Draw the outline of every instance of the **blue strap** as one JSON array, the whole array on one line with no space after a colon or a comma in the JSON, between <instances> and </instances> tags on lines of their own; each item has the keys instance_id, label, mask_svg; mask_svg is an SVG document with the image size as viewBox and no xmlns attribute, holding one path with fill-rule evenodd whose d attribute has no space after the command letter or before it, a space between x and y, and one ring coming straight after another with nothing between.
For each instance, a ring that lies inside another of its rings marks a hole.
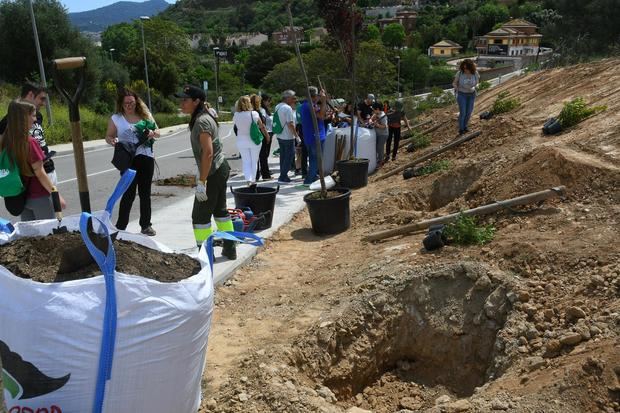
<instances>
[{"instance_id":1,"label":"blue strap","mask_svg":"<svg viewBox=\"0 0 620 413\"><path fill-rule=\"evenodd\" d=\"M109 233L108 229L100 220L89 213L83 212L80 218L80 231L87 248L102 271L104 276L106 291L106 300L104 314L102 338L99 361L95 395L92 412L97 413L102 413L105 394L106 381L110 380L115 346L117 323L117 308L114 276L116 260L115 253ZM93 243L88 232L88 225L93 219L99 222L101 228L108 241L108 249L105 255Z\"/></svg>"},{"instance_id":2,"label":"blue strap","mask_svg":"<svg viewBox=\"0 0 620 413\"><path fill-rule=\"evenodd\" d=\"M11 233L15 231L14 227L11 223L11 222L5 219L1 218L0 219L0 232Z\"/></svg>"},{"instance_id":3,"label":"blue strap","mask_svg":"<svg viewBox=\"0 0 620 413\"><path fill-rule=\"evenodd\" d=\"M127 169L122 175L115 189L110 197L107 202L105 210L111 215L115 204L122 196L127 189L131 184L136 174L136 171L131 169Z\"/></svg>"},{"instance_id":4,"label":"blue strap","mask_svg":"<svg viewBox=\"0 0 620 413\"><path fill-rule=\"evenodd\" d=\"M258 247L263 246L264 243L262 238L252 233L232 231L230 232L218 231L211 234L203 244L204 248L206 245L211 272L213 275L213 265L214 259L213 242L215 238L220 239L229 240L237 242L244 243Z\"/></svg>"}]
</instances>

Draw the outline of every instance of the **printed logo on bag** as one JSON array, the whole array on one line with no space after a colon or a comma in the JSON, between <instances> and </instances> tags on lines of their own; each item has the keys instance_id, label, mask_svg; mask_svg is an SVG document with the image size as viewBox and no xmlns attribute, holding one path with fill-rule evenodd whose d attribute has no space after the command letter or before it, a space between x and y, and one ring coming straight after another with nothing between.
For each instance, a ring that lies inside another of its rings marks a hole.
<instances>
[{"instance_id":1,"label":"printed logo on bag","mask_svg":"<svg viewBox=\"0 0 620 413\"><path fill-rule=\"evenodd\" d=\"M51 393L60 389L67 383L71 375L71 373L59 378L53 378L46 375L42 372L33 364L25 360L17 353L12 351L4 342L0 340L0 356L2 360L2 377L6 394L13 400L22 400L31 399ZM63 413L60 407L54 405L49 408L45 407L34 410L28 407L13 406L8 413Z\"/></svg>"},{"instance_id":2,"label":"printed logo on bag","mask_svg":"<svg viewBox=\"0 0 620 413\"><path fill-rule=\"evenodd\" d=\"M7 169L0 169L0 179L7 177L9 175L11 171Z\"/></svg>"}]
</instances>

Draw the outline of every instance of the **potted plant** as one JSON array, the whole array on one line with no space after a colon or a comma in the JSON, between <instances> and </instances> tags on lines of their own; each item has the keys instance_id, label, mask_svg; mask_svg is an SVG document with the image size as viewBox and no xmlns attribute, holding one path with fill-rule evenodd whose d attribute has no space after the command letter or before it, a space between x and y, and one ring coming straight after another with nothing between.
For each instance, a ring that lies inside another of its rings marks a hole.
<instances>
[{"instance_id":1,"label":"potted plant","mask_svg":"<svg viewBox=\"0 0 620 413\"><path fill-rule=\"evenodd\" d=\"M350 227L350 212L349 205L351 190L346 188L335 188L328 191L326 188L320 139L314 139L317 146L317 157L318 169L321 186L321 190L310 193L304 196L304 200L307 205L312 224L313 231L318 234L334 234L342 232ZM297 40L294 38L295 49L301 71L303 75L306 87L308 102L312 102L309 90L309 85L308 78ZM289 0L286 4L291 31L295 37L293 19L291 9L291 1ZM314 128L315 136L319 136L318 122L314 110L310 110Z\"/></svg>"}]
</instances>

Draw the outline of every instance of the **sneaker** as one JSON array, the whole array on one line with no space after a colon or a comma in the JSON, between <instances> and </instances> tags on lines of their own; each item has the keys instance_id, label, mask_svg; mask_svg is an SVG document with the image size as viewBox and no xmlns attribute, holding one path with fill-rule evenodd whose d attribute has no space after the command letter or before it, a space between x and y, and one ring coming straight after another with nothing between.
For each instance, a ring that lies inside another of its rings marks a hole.
<instances>
[{"instance_id":1,"label":"sneaker","mask_svg":"<svg viewBox=\"0 0 620 413\"><path fill-rule=\"evenodd\" d=\"M154 236L156 235L156 231L150 226L149 227L143 228L141 231L142 234L149 236Z\"/></svg>"}]
</instances>

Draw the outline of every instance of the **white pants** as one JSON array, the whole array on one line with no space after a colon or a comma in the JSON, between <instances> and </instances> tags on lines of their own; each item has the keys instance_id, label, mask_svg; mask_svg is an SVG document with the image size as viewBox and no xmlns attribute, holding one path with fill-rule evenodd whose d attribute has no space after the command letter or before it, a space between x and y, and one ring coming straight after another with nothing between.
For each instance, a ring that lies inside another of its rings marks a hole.
<instances>
[{"instance_id":1,"label":"white pants","mask_svg":"<svg viewBox=\"0 0 620 413\"><path fill-rule=\"evenodd\" d=\"M259 145L250 145L243 147L238 147L242 161L242 168L244 176L246 181L250 183L255 183L261 146Z\"/></svg>"}]
</instances>

